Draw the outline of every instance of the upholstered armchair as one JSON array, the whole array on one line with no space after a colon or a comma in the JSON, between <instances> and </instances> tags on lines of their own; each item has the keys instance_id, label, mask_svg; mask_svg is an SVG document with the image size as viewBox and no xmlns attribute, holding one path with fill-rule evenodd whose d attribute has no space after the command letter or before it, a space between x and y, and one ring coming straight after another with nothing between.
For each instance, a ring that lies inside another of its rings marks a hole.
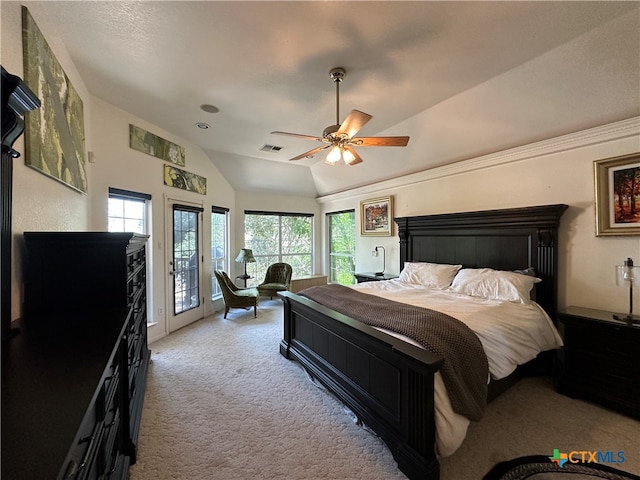
<instances>
[{"instance_id":1,"label":"upholstered armchair","mask_svg":"<svg viewBox=\"0 0 640 480\"><path fill-rule=\"evenodd\" d=\"M225 307L224 318L227 319L227 314L230 308L241 308L248 309L253 306L255 318L257 315L257 304L259 293L255 288L238 288L223 270L215 270L214 273L222 291Z\"/></svg>"},{"instance_id":2,"label":"upholstered armchair","mask_svg":"<svg viewBox=\"0 0 640 480\"><path fill-rule=\"evenodd\" d=\"M261 296L268 296L271 298L280 291L286 291L290 289L290 286L292 274L292 267L286 263L279 262L269 266L266 272L264 281L256 287Z\"/></svg>"}]
</instances>

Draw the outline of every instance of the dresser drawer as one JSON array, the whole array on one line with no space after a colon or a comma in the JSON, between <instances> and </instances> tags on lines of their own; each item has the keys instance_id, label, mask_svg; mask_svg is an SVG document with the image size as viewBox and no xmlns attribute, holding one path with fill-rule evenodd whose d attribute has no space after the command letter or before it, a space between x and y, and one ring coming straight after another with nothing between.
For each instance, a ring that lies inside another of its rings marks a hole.
<instances>
[{"instance_id":1,"label":"dresser drawer","mask_svg":"<svg viewBox=\"0 0 640 480\"><path fill-rule=\"evenodd\" d=\"M596 377L578 372L571 375L565 382L564 389L572 396L579 397L592 400L632 416L636 418L640 418L640 388L637 383L623 380L616 380L613 375L606 377Z\"/></svg>"},{"instance_id":2,"label":"dresser drawer","mask_svg":"<svg viewBox=\"0 0 640 480\"><path fill-rule=\"evenodd\" d=\"M138 269L145 264L145 249L141 249L127 254L127 270L128 274L132 274Z\"/></svg>"},{"instance_id":3,"label":"dresser drawer","mask_svg":"<svg viewBox=\"0 0 640 480\"><path fill-rule=\"evenodd\" d=\"M626 379L626 381L640 381L640 366L637 353L619 350L592 351L582 347L577 347L570 343L566 344L564 353L565 363L565 368L571 371L576 371L583 370L589 372L589 375L597 376L610 375L618 379Z\"/></svg>"},{"instance_id":4,"label":"dresser drawer","mask_svg":"<svg viewBox=\"0 0 640 480\"><path fill-rule=\"evenodd\" d=\"M97 458L100 444L104 431L102 422L97 422L92 425L86 424L79 430L80 436L78 442L74 446L69 453L68 459L63 476L63 480L91 480L99 478L100 473Z\"/></svg>"},{"instance_id":5,"label":"dresser drawer","mask_svg":"<svg viewBox=\"0 0 640 480\"><path fill-rule=\"evenodd\" d=\"M111 366L107 369L107 373L102 384L96 403L96 416L98 420L106 420L109 414L109 410L113 408L113 404L118 401L117 395L119 390L120 376L120 368L117 355Z\"/></svg>"},{"instance_id":6,"label":"dresser drawer","mask_svg":"<svg viewBox=\"0 0 640 480\"><path fill-rule=\"evenodd\" d=\"M640 360L640 354L637 350L637 346L640 341L640 330L637 332L630 331L622 326L614 325L602 325L594 323L583 323L579 324L568 324L565 328L565 343L576 348L619 358L623 358L627 361Z\"/></svg>"},{"instance_id":7,"label":"dresser drawer","mask_svg":"<svg viewBox=\"0 0 640 480\"><path fill-rule=\"evenodd\" d=\"M102 438L99 461L102 474L107 478L113 474L117 469L118 463L123 455L122 448L122 435L120 421L120 412L116 411L113 422L105 427L105 434Z\"/></svg>"}]
</instances>

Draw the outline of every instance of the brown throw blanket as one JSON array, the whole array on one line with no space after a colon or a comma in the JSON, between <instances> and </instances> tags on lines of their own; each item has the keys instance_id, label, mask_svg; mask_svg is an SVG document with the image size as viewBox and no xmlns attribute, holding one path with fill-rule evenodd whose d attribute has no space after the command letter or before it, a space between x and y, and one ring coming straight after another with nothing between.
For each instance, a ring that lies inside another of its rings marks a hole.
<instances>
[{"instance_id":1,"label":"brown throw blanket","mask_svg":"<svg viewBox=\"0 0 640 480\"><path fill-rule=\"evenodd\" d=\"M454 411L476 422L482 417L486 404L487 396L488 362L480 341L474 332L462 322L443 313L394 301L357 291L336 283L304 289L300 294L330 308L371 326L382 328L401 334L413 339L427 350L444 358L441 374Z\"/></svg>"}]
</instances>

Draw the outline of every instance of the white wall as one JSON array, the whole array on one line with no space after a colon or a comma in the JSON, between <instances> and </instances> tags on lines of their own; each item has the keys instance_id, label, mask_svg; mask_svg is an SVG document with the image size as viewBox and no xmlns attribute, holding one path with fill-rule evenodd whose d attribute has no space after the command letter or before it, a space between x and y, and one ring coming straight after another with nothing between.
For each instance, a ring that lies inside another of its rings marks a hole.
<instances>
[{"instance_id":1,"label":"white wall","mask_svg":"<svg viewBox=\"0 0 640 480\"><path fill-rule=\"evenodd\" d=\"M551 140L490 156L470 160L422 174L418 174L341 194L320 198L323 213L354 208L359 222L359 201L389 195L394 195L395 217L565 203L570 206L562 217L559 235L559 306L576 305L600 309L626 311L628 303L628 290L615 286L614 265L620 265L627 256L640 260L640 244L637 236L596 237L593 161L640 151L640 118L629 121ZM399 239L396 231L394 237L357 237L356 247L357 251L356 267L358 271L378 270L382 259L373 257L370 253L374 245L384 245L387 251L387 272L399 273ZM634 300L640 312L640 293Z\"/></svg>"},{"instance_id":2,"label":"white wall","mask_svg":"<svg viewBox=\"0 0 640 480\"><path fill-rule=\"evenodd\" d=\"M157 323L149 328L150 342L167 334L165 313L171 306L166 303L169 274L167 267L167 259L171 254L171 245L167 248L166 228L167 224L165 207L167 198L199 204L204 207L203 224L203 252L204 257L202 294L205 299L205 315L215 311L211 298L211 250L205 246L210 244L210 234L211 230L210 215L212 205L230 208L230 225L235 223L235 191L210 161L202 149L192 144L99 99L92 97L93 113L89 128L95 133L91 152L94 162L89 164L92 171L92 181L90 185L90 230L107 231L107 204L109 187L124 189L152 195L151 234L148 250L152 263L152 277L149 285L152 299L148 314L150 320ZM133 124L184 147L186 163L185 167L178 167L207 178L207 194L203 195L164 185L163 178L164 161L160 159L129 148L129 124ZM235 242L232 236L231 245Z\"/></svg>"}]
</instances>

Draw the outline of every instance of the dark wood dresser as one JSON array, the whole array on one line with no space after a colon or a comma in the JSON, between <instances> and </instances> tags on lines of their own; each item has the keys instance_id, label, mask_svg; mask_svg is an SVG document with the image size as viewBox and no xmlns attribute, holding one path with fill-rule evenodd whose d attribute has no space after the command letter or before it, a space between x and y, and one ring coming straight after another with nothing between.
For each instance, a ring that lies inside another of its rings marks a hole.
<instances>
[{"instance_id":1,"label":"dark wood dresser","mask_svg":"<svg viewBox=\"0 0 640 480\"><path fill-rule=\"evenodd\" d=\"M14 480L50 479L99 480L128 478L129 465L134 463L150 353L147 345L145 236L127 233L77 232L63 233L25 232L26 254L25 277L25 316L19 323L20 333L3 345L2 363L2 478Z\"/></svg>"},{"instance_id":2,"label":"dark wood dresser","mask_svg":"<svg viewBox=\"0 0 640 480\"><path fill-rule=\"evenodd\" d=\"M561 352L558 382L558 390L564 394L593 401L636 418L640 418L640 325L633 325L613 319L613 312L576 307L570 307L559 313L559 327L564 339L564 347Z\"/></svg>"}]
</instances>

